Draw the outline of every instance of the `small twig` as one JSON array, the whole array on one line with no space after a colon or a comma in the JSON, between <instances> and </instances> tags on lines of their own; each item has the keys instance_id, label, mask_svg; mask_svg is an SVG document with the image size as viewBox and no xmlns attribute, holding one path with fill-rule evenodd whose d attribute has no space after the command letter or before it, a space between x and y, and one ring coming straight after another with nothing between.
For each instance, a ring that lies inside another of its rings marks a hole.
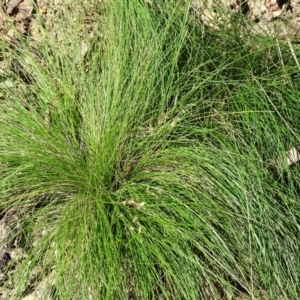
<instances>
[{"instance_id":1,"label":"small twig","mask_svg":"<svg viewBox=\"0 0 300 300\"><path fill-rule=\"evenodd\" d=\"M284 68L285 66L282 54L279 43L277 37L276 40L276 44L278 51L280 59L281 64L283 68L285 80L286 78L287 80L288 76L286 69Z\"/></svg>"},{"instance_id":2,"label":"small twig","mask_svg":"<svg viewBox=\"0 0 300 300\"><path fill-rule=\"evenodd\" d=\"M278 51L280 58L281 63L284 68L284 63L281 50L279 44L277 37L276 39L276 45L278 49Z\"/></svg>"},{"instance_id":3,"label":"small twig","mask_svg":"<svg viewBox=\"0 0 300 300\"><path fill-rule=\"evenodd\" d=\"M294 59L299 70L300 72L300 65L294 50L291 42L288 36L285 27L284 29L285 37L286 37L288 45L289 45L290 49L291 52Z\"/></svg>"}]
</instances>

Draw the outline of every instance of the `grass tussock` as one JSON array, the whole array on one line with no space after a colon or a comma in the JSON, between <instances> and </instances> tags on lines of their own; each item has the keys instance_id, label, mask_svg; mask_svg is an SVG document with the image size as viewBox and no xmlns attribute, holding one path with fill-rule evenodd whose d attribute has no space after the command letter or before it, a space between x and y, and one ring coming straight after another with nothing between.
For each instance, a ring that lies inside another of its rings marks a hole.
<instances>
[{"instance_id":1,"label":"grass tussock","mask_svg":"<svg viewBox=\"0 0 300 300\"><path fill-rule=\"evenodd\" d=\"M299 123L300 95L299 72L287 44L264 38L241 37L241 27L211 31L204 27L185 5L162 0L152 4L141 1L117 1L106 1L97 7L101 20L96 35L86 41L89 50L86 56L81 55L81 31L77 30L84 20L78 17L77 22L69 23L68 32L72 29L73 35L59 45L49 39L42 42L33 50L27 40L21 37L17 46L2 43L2 53L9 53L7 61L12 58L21 71L11 68L0 80L13 82L13 87L1 86L0 117L0 210L5 212L13 208L18 211L22 232L21 245L27 254L6 284L11 290L10 299L18 299L34 291L37 285L47 278L49 287L43 295L58 299L227 299L241 295L246 299L261 299L263 294L269 299L297 299L299 295L299 166L284 166L275 172L272 168L275 159L291 148L299 145Z\"/></svg>"}]
</instances>

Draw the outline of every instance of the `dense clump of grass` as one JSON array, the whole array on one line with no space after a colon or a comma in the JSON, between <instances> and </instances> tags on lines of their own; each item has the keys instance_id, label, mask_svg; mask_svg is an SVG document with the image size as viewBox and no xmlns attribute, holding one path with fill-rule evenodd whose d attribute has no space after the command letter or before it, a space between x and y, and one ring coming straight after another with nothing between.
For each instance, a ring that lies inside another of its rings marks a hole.
<instances>
[{"instance_id":1,"label":"dense clump of grass","mask_svg":"<svg viewBox=\"0 0 300 300\"><path fill-rule=\"evenodd\" d=\"M284 166L275 172L271 167L275 159L291 148L299 145L299 101L300 91L298 72L287 44L279 44L263 38L241 38L239 29L214 32L207 30L185 5L158 0L156 5L137 1L116 1L99 6L101 19L97 36L88 41L88 56L81 56L81 38L76 28L83 20L68 24L74 31L71 43L66 36L65 51L49 39L40 44L34 52L21 37L16 51L3 43L2 48L21 65L22 75L11 69L4 79L14 81L14 88L1 88L4 98L0 103L0 207L3 212L16 207L21 219L22 246L28 254L7 284L11 291L11 298L19 299L34 290L41 280L48 279L49 289L44 292L58 299L218 299L241 295L246 298L260 298L264 294L270 299L281 297L292 299L299 296L299 232L298 171Z\"/></svg>"}]
</instances>

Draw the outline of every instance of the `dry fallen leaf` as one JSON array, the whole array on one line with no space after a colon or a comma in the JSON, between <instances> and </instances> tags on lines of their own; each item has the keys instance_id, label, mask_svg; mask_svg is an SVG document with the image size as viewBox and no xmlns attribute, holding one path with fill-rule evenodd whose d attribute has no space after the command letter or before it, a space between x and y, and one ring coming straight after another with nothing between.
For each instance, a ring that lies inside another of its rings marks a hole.
<instances>
[{"instance_id":1,"label":"dry fallen leaf","mask_svg":"<svg viewBox=\"0 0 300 300\"><path fill-rule=\"evenodd\" d=\"M22 0L13 0L9 1L9 2L7 6L7 14L11 14L13 11L19 4Z\"/></svg>"},{"instance_id":2,"label":"dry fallen leaf","mask_svg":"<svg viewBox=\"0 0 300 300\"><path fill-rule=\"evenodd\" d=\"M22 21L29 17L32 13L33 9L33 1L31 0L11 0L8 4L7 13L9 14L13 14L13 18L17 21ZM15 9L15 13L14 15L14 11Z\"/></svg>"},{"instance_id":3,"label":"dry fallen leaf","mask_svg":"<svg viewBox=\"0 0 300 300\"><path fill-rule=\"evenodd\" d=\"M284 157L277 158L274 162L273 160L273 165L277 168L281 168L285 165L291 166L292 165L300 161L300 149L298 148L293 148L287 151L286 150Z\"/></svg>"},{"instance_id":4,"label":"dry fallen leaf","mask_svg":"<svg viewBox=\"0 0 300 300\"><path fill-rule=\"evenodd\" d=\"M287 161L288 165L291 165L299 161L300 159L300 154L298 150L299 149L294 148L290 149L290 150L286 152L287 157Z\"/></svg>"},{"instance_id":5,"label":"dry fallen leaf","mask_svg":"<svg viewBox=\"0 0 300 300\"><path fill-rule=\"evenodd\" d=\"M18 13L15 18L18 21L24 20L29 17L32 13L33 9L33 1L31 0L24 0L19 4L18 9Z\"/></svg>"}]
</instances>

